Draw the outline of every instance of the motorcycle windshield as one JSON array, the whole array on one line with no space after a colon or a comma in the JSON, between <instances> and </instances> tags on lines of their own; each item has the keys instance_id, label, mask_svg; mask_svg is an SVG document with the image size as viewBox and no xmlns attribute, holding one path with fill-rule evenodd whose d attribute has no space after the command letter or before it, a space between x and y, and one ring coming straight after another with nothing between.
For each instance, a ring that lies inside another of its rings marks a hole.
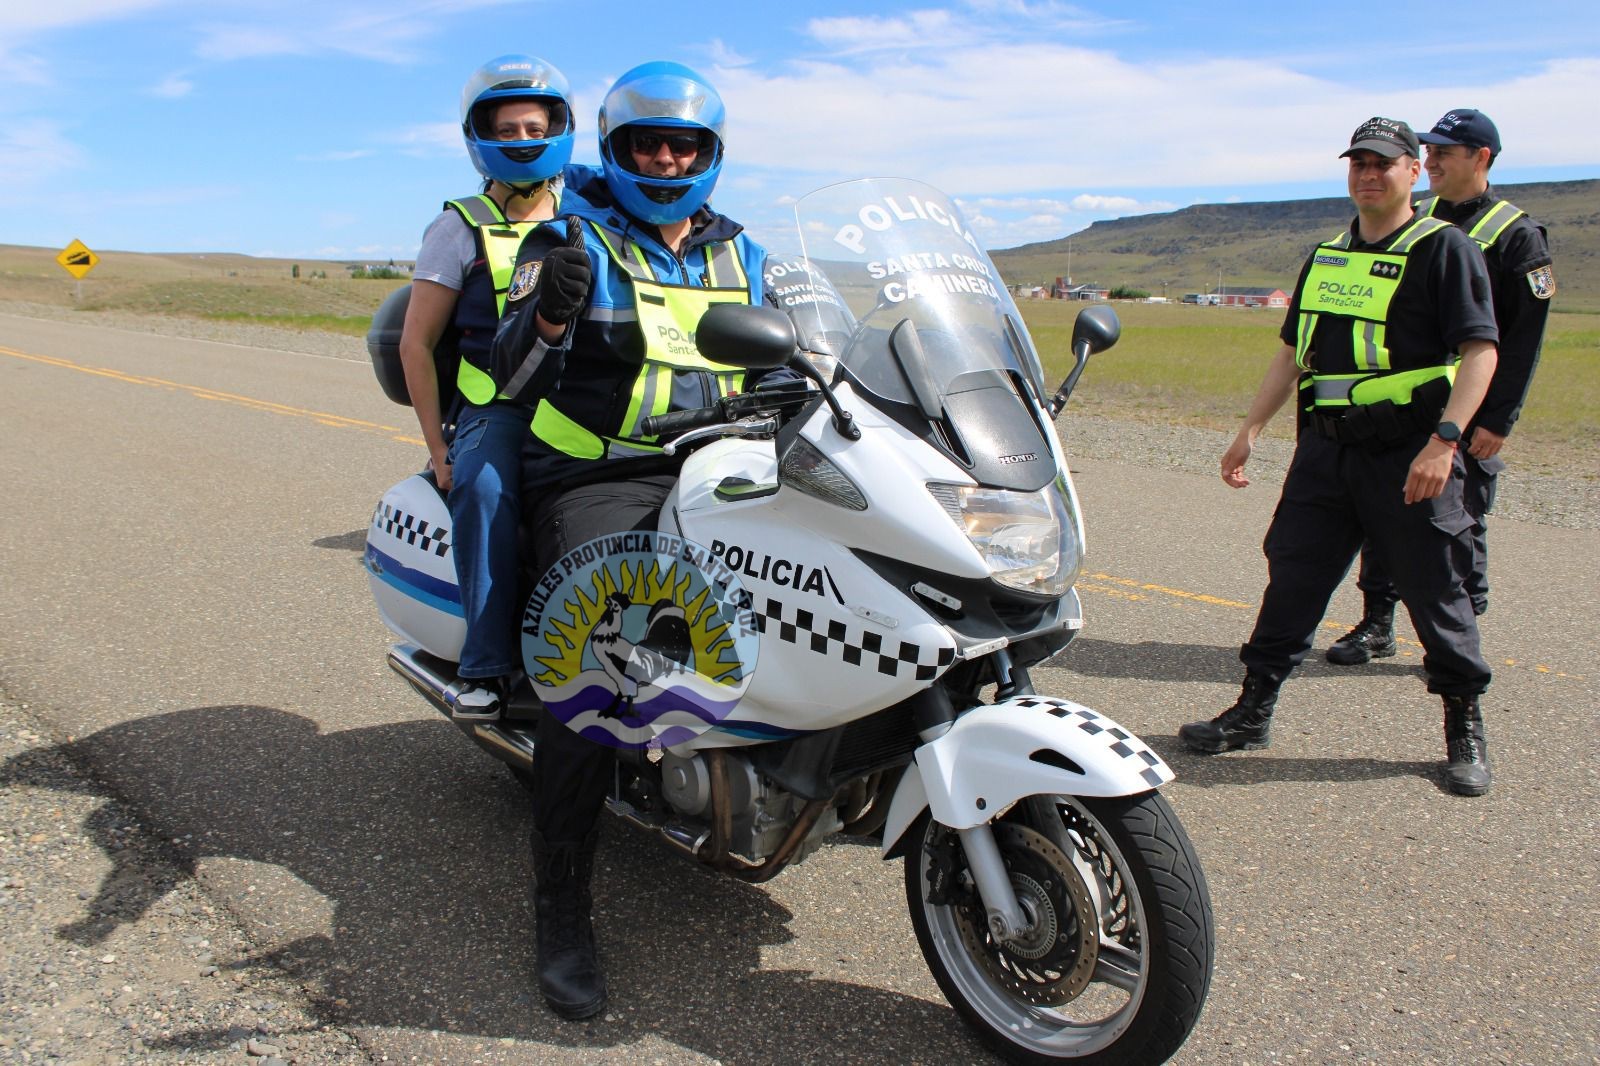
<instances>
[{"instance_id":1,"label":"motorcycle windshield","mask_svg":"<svg viewBox=\"0 0 1600 1066\"><path fill-rule=\"evenodd\" d=\"M796 204L800 240L809 271L828 280L855 320L853 334L835 354L860 386L882 399L917 407L931 420L954 415L949 396L970 391L975 383L1004 375L1031 393L1034 404L1047 404L1040 361L1015 306L994 265L952 199L928 185L908 179L871 178L836 184L809 194ZM808 327L805 308L791 309L800 338L837 329L838 315L819 300L814 327Z\"/></svg>"}]
</instances>

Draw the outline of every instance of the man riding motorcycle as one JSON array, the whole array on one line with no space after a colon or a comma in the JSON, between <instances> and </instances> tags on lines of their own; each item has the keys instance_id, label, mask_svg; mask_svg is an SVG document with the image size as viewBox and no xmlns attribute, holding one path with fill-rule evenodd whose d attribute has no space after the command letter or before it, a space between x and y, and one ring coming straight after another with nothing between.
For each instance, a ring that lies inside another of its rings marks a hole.
<instances>
[{"instance_id":1,"label":"man riding motorcycle","mask_svg":"<svg viewBox=\"0 0 1600 1066\"><path fill-rule=\"evenodd\" d=\"M653 529L683 457L668 457L640 427L644 417L705 406L746 386L745 371L709 362L683 340L710 302L761 302L764 250L743 234L740 225L706 207L723 161L723 101L701 75L674 62L650 62L626 71L608 91L598 116L602 176L574 188L578 196L562 215L583 240L577 248L561 225L540 226L523 242L493 352L495 380L514 399L538 402L524 456L522 480L537 576L572 548L604 534ZM544 711L537 740L534 847L539 984L549 1006L564 1019L589 1018L604 1008L607 987L598 963L590 917L596 822L611 775L615 752L578 736Z\"/></svg>"}]
</instances>

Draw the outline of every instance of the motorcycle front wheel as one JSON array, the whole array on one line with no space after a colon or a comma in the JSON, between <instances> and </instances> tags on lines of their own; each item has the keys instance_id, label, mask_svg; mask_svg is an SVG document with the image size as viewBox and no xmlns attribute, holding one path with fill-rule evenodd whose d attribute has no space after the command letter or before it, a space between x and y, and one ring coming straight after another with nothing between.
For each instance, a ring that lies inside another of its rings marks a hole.
<instances>
[{"instance_id":1,"label":"motorcycle front wheel","mask_svg":"<svg viewBox=\"0 0 1600 1066\"><path fill-rule=\"evenodd\" d=\"M924 957L947 1000L987 1044L1010 1062L1119 1064L1164 1062L1184 1043L1196 1022L1209 987L1214 953L1214 927L1208 889L1194 850L1172 809L1157 792L1108 800L1042 795L1023 800L994 823L996 841L1031 929L1004 943L992 936L958 836L925 814L915 827L906 856L906 885L911 918Z\"/></svg>"}]
</instances>

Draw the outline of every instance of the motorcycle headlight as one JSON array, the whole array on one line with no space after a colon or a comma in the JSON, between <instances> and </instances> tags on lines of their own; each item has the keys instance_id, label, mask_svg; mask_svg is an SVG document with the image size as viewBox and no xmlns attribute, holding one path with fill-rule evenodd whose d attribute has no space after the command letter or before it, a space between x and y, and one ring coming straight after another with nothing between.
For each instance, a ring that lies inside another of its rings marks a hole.
<instances>
[{"instance_id":1,"label":"motorcycle headlight","mask_svg":"<svg viewBox=\"0 0 1600 1066\"><path fill-rule=\"evenodd\" d=\"M1053 484L1035 493L929 482L928 489L963 530L988 565L992 578L1002 585L1038 595L1054 597L1062 595L1074 584L1081 561L1081 548L1064 492Z\"/></svg>"}]
</instances>

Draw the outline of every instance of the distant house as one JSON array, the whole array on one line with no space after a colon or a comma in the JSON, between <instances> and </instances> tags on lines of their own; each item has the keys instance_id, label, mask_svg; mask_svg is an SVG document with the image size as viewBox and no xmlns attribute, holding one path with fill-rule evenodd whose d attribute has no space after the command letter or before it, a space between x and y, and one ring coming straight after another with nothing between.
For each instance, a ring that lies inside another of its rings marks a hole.
<instances>
[{"instance_id":1,"label":"distant house","mask_svg":"<svg viewBox=\"0 0 1600 1066\"><path fill-rule=\"evenodd\" d=\"M1288 294L1279 288L1261 287L1227 287L1217 294L1215 302L1222 306L1283 308L1288 306Z\"/></svg>"},{"instance_id":2,"label":"distant house","mask_svg":"<svg viewBox=\"0 0 1600 1066\"><path fill-rule=\"evenodd\" d=\"M1057 277L1050 289L1051 298L1075 300L1107 300L1110 291L1109 287L1090 284L1071 284L1069 279Z\"/></svg>"}]
</instances>

